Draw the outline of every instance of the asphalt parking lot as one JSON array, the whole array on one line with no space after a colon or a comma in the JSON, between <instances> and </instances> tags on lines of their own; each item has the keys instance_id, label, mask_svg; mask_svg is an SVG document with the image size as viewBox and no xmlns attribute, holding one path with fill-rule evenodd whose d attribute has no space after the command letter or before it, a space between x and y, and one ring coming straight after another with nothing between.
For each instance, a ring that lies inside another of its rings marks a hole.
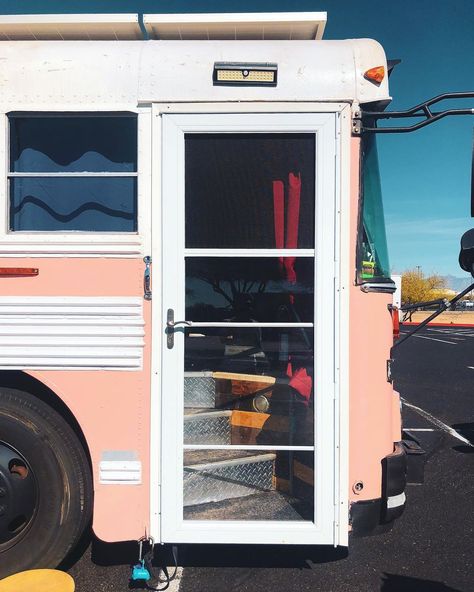
<instances>
[{"instance_id":1,"label":"asphalt parking lot","mask_svg":"<svg viewBox=\"0 0 474 592\"><path fill-rule=\"evenodd\" d=\"M474 328L430 327L400 346L396 352L393 370L395 385L406 402L403 412L405 428L418 438L427 452L427 459L424 485L410 486L407 492L407 509L388 534L352 540L349 555L329 549L306 547L254 547L190 546L179 548L180 578L168 590L184 592L235 590L254 592L273 590L285 590L337 592L472 592L474 588L474 510L474 447L469 445L474 439ZM105 545L95 541L83 549L74 559L68 570L75 579L77 592L120 592L129 590L129 562L133 560L137 547L125 544Z\"/></svg>"}]
</instances>

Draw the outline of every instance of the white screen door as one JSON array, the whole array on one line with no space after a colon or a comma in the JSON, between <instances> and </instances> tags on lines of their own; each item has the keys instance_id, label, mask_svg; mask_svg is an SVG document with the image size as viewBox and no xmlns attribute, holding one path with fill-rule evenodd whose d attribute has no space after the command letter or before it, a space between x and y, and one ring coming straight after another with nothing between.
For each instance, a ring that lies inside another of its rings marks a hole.
<instances>
[{"instance_id":1,"label":"white screen door","mask_svg":"<svg viewBox=\"0 0 474 592\"><path fill-rule=\"evenodd\" d=\"M334 364L335 158L335 114L192 114L163 116L162 169L163 173L162 250L163 324L155 329L163 331L162 371L161 512L163 542L330 544L334 542L335 472Z\"/></svg>"}]
</instances>

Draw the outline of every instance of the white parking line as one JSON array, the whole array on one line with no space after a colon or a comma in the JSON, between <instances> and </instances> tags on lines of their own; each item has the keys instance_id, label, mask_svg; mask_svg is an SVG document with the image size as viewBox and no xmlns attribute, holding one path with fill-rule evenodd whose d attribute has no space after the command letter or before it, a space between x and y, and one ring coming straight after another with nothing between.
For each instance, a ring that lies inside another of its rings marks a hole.
<instances>
[{"instance_id":1,"label":"white parking line","mask_svg":"<svg viewBox=\"0 0 474 592\"><path fill-rule=\"evenodd\" d=\"M183 573L183 568L178 566L177 571L175 577L170 581L169 586L165 589L169 592L178 592L180 587L181 580ZM169 568L169 573L172 573L173 569L174 568Z\"/></svg>"},{"instance_id":2,"label":"white parking line","mask_svg":"<svg viewBox=\"0 0 474 592\"><path fill-rule=\"evenodd\" d=\"M444 335L451 337L451 336L470 337L474 337L474 334L471 332L464 332L445 330L440 330L428 329L429 331Z\"/></svg>"},{"instance_id":3,"label":"white parking line","mask_svg":"<svg viewBox=\"0 0 474 592\"><path fill-rule=\"evenodd\" d=\"M432 432L439 431L439 430L432 428L404 428L404 431L413 432Z\"/></svg>"},{"instance_id":4,"label":"white parking line","mask_svg":"<svg viewBox=\"0 0 474 592\"><path fill-rule=\"evenodd\" d=\"M412 409L431 423L436 426L440 429L469 446L474 447L474 444L472 443L453 428L449 426L440 420L421 408L414 405L405 400L404 398L400 397L400 399L404 405Z\"/></svg>"},{"instance_id":5,"label":"white parking line","mask_svg":"<svg viewBox=\"0 0 474 592\"><path fill-rule=\"evenodd\" d=\"M474 371L474 366L467 366L468 369L473 369Z\"/></svg>"},{"instance_id":6,"label":"white parking line","mask_svg":"<svg viewBox=\"0 0 474 592\"><path fill-rule=\"evenodd\" d=\"M449 341L439 339L425 336L418 335L414 334L413 337L430 340L440 342L449 344L453 345L457 345L457 343Z\"/></svg>"}]
</instances>

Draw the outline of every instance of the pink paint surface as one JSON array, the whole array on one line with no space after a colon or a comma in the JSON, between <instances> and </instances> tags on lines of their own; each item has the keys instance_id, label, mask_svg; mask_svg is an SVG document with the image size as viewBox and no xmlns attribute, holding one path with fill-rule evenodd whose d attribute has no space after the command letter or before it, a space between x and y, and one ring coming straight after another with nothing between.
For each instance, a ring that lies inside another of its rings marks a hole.
<instances>
[{"instance_id":1,"label":"pink paint surface","mask_svg":"<svg viewBox=\"0 0 474 592\"><path fill-rule=\"evenodd\" d=\"M35 371L30 373L51 388L66 404L79 422L89 446L93 467L95 496L94 509L94 529L97 536L106 541L137 539L149 530L150 397L151 317L150 303L144 302L146 329L143 371ZM350 285L350 455L349 498L353 501L378 498L381 494L381 460L393 451L393 443L400 438L399 399L386 379L386 365L392 343L392 321L386 305L392 300L389 295L363 293L358 286ZM140 259L44 258L8 259L8 267L39 267L38 277L0 278L0 295L63 296L143 296L143 263ZM134 450L142 463L142 483L136 486L99 484L98 473L102 452L110 450ZM354 280L358 210L359 172L359 140L353 138L351 161L351 234L350 258ZM365 486L359 496L353 493L352 484L361 480Z\"/></svg>"},{"instance_id":2,"label":"pink paint surface","mask_svg":"<svg viewBox=\"0 0 474 592\"><path fill-rule=\"evenodd\" d=\"M357 237L359 178L359 139L352 139L351 162L351 240L350 259L353 271L352 284L350 288L350 456L349 483L349 500L357 501L379 498L381 494L381 462L384 457L392 453L394 440L400 440L400 415L398 398L394 393L391 384L387 382L386 365L393 342L392 331L392 320L387 306L392 300L391 295L362 292L355 282L356 241ZM362 492L356 496L351 488L356 481L361 481L365 484Z\"/></svg>"},{"instance_id":3,"label":"pink paint surface","mask_svg":"<svg viewBox=\"0 0 474 592\"><path fill-rule=\"evenodd\" d=\"M32 277L0 277L0 295L5 296L29 295L34 296L143 296L143 263L141 259L81 258L68 257L59 258L9 258L3 266L8 267L38 268L39 272L38 276Z\"/></svg>"},{"instance_id":4,"label":"pink paint surface","mask_svg":"<svg viewBox=\"0 0 474 592\"><path fill-rule=\"evenodd\" d=\"M100 370L82 371L31 371L30 374L45 384L64 401L76 418L84 433L91 454L94 483L94 509L93 528L99 538L108 541L137 539L149 531L150 370L151 348L151 308L149 302L144 302L145 334L144 367L142 371L104 371ZM35 277L0 278L0 295L7 296L27 295L32 296L121 296L143 296L143 263L140 259L60 258L8 259L4 267L34 267L39 269L39 275ZM103 485L99 483L99 464L102 452L111 450L120 451L135 451L142 464L142 483L138 485Z\"/></svg>"}]
</instances>

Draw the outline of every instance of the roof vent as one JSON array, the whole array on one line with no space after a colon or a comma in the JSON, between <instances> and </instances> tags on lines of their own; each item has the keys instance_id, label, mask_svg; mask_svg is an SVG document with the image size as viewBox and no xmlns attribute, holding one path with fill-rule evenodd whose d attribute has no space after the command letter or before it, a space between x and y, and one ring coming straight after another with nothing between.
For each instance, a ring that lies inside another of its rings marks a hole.
<instances>
[{"instance_id":1,"label":"roof vent","mask_svg":"<svg viewBox=\"0 0 474 592\"><path fill-rule=\"evenodd\" d=\"M326 12L298 12L293 13L274 13L198 14L152 14L144 15L144 24L150 39L171 40L318 40L322 38L327 18Z\"/></svg>"}]
</instances>

